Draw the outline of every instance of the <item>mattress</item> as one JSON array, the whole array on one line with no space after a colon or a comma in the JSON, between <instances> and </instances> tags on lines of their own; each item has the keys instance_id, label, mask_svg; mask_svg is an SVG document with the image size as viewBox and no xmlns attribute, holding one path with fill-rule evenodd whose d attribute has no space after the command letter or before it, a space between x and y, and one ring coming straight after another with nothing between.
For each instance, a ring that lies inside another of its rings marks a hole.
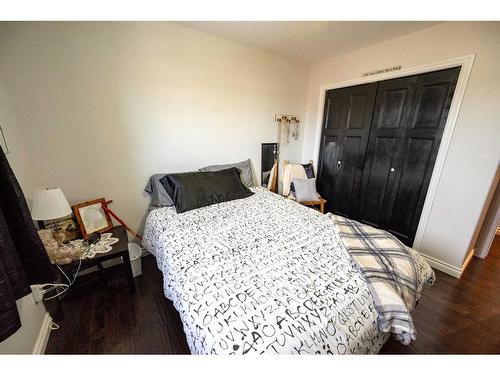
<instances>
[{"instance_id":1,"label":"mattress","mask_svg":"<svg viewBox=\"0 0 500 375\"><path fill-rule=\"evenodd\" d=\"M390 335L379 331L374 303L366 283L338 238L331 220L323 214L277 195L263 188L251 188L255 194L248 198L226 202L178 214L173 207L153 209L147 218L143 241L146 248L155 255L158 267L163 274L165 296L171 300L180 314L189 347L193 354L255 354L272 353L295 354L366 354L377 353Z\"/></svg>"}]
</instances>

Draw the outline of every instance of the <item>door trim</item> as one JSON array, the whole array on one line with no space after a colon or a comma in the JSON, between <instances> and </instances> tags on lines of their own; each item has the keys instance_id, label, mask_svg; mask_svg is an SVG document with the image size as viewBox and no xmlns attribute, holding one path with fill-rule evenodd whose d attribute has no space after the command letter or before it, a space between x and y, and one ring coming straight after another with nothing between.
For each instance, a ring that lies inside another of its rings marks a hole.
<instances>
[{"instance_id":1,"label":"door trim","mask_svg":"<svg viewBox=\"0 0 500 375\"><path fill-rule=\"evenodd\" d=\"M488 199L489 203L485 209L484 208L485 213L481 223L474 250L475 256L484 259L488 254L496 235L500 234L499 226L500 222L500 186L499 182L500 178L500 168L499 168L491 189L492 193L490 193Z\"/></svg>"},{"instance_id":2,"label":"door trim","mask_svg":"<svg viewBox=\"0 0 500 375\"><path fill-rule=\"evenodd\" d=\"M454 130L469 78L475 57L475 54L473 54L413 67L405 68L398 71L385 73L375 77L371 76L367 77L362 77L350 80L322 85L320 89L318 114L316 124L316 130L314 148L314 157L315 165L318 165L324 107L325 95L327 90L335 89L408 76L456 67L461 67L455 90L442 137L422 211L412 247L420 251L422 243L432 209L451 141Z\"/></svg>"}]
</instances>

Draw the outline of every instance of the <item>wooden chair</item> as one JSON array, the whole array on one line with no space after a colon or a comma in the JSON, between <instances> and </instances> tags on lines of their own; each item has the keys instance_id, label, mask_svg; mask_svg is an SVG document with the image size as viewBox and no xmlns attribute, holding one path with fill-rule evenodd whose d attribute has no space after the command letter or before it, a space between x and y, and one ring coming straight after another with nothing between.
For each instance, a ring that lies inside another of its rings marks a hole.
<instances>
[{"instance_id":1,"label":"wooden chair","mask_svg":"<svg viewBox=\"0 0 500 375\"><path fill-rule=\"evenodd\" d=\"M319 197L321 198L317 201L307 201L299 202L300 204L314 208L315 206L319 206L319 210L321 213L325 213L324 210L324 206L327 201L326 199Z\"/></svg>"},{"instance_id":2,"label":"wooden chair","mask_svg":"<svg viewBox=\"0 0 500 375\"><path fill-rule=\"evenodd\" d=\"M271 192L278 193L278 171L279 165L277 161L276 160L271 170L271 175L269 179L269 187L268 187Z\"/></svg>"},{"instance_id":3,"label":"wooden chair","mask_svg":"<svg viewBox=\"0 0 500 375\"><path fill-rule=\"evenodd\" d=\"M316 206L319 206L319 210L321 213L325 213L324 210L325 203L327 203L327 200L319 196L319 200L313 201L309 201L297 202L299 203L306 206L313 208ZM289 162L289 161L285 160L284 159L283 164L283 171L285 167ZM309 160L309 164L313 165L313 161ZM292 198L287 197L290 199Z\"/></svg>"}]
</instances>

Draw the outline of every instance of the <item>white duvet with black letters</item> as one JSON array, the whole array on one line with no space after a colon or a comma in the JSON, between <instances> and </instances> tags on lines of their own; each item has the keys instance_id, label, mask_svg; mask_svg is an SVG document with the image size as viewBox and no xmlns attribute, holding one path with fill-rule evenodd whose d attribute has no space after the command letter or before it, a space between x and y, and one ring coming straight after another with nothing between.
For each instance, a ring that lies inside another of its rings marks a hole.
<instances>
[{"instance_id":1,"label":"white duvet with black letters","mask_svg":"<svg viewBox=\"0 0 500 375\"><path fill-rule=\"evenodd\" d=\"M332 222L323 214L259 188L254 188L255 195L247 198L214 205L179 214L172 208L159 208L148 214L143 243L156 257L158 265L164 276L164 289L166 297L172 300L181 317L191 353L202 354L321 353L345 354L358 353L377 353L389 335L379 332L372 298L365 282L338 240Z\"/></svg>"}]
</instances>

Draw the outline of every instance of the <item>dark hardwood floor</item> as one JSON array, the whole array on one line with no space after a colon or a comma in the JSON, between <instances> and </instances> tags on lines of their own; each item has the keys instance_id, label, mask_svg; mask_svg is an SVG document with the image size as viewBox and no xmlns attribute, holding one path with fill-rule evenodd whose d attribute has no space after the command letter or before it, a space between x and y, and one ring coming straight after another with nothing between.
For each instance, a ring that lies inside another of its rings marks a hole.
<instances>
[{"instance_id":1,"label":"dark hardwood floor","mask_svg":"<svg viewBox=\"0 0 500 375\"><path fill-rule=\"evenodd\" d=\"M126 277L120 265L107 270L107 280L101 279L76 289L62 300L66 318L58 330L52 330L45 354L157 354L165 353L174 354L190 354L189 349L187 345L180 318L172 303L164 297L163 290L162 274L157 268L154 256L143 257L143 274L135 279L137 289L135 293L129 295ZM91 276L82 276L82 284L88 282Z\"/></svg>"},{"instance_id":2,"label":"dark hardwood floor","mask_svg":"<svg viewBox=\"0 0 500 375\"><path fill-rule=\"evenodd\" d=\"M136 278L137 292L133 295L129 295L125 278L119 266L109 270L107 280L98 281L86 287L82 286L63 299L66 319L58 330L52 331L46 350L46 354L123 353L149 353L184 354L189 353L179 316L172 303L163 296L161 275L152 256L143 258L143 275ZM473 258L460 280L438 271L435 285L426 289L413 315L415 320L418 332L416 341L407 347L389 339L380 352L385 354L398 353L420 354L429 353L500 353L500 237L496 236L488 257L484 260Z\"/></svg>"},{"instance_id":3,"label":"dark hardwood floor","mask_svg":"<svg viewBox=\"0 0 500 375\"><path fill-rule=\"evenodd\" d=\"M426 289L417 307L412 315L417 329L417 339L409 346L404 346L389 339L380 353L437 354L478 354L483 353L500 354L500 236L496 236L488 256L484 260L474 256L459 280L436 270L437 279L435 285Z\"/></svg>"}]
</instances>

